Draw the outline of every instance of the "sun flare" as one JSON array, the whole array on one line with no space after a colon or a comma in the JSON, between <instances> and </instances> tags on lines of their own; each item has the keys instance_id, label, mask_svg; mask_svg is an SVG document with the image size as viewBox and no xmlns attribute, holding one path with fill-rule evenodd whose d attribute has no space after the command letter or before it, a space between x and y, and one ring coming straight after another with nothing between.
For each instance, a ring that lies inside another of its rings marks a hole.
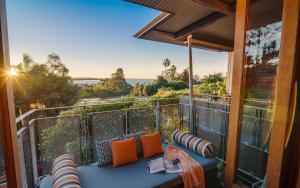
<instances>
[{"instance_id":1,"label":"sun flare","mask_svg":"<svg viewBox=\"0 0 300 188\"><path fill-rule=\"evenodd\" d=\"M13 77L18 75L17 71L13 69L12 69L8 71L8 75Z\"/></svg>"}]
</instances>

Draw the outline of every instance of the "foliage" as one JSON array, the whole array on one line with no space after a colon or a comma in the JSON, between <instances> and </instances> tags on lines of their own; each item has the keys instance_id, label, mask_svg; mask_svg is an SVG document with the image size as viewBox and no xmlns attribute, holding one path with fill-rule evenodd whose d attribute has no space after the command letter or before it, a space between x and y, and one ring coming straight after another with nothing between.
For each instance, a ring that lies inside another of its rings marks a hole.
<instances>
[{"instance_id":1,"label":"foliage","mask_svg":"<svg viewBox=\"0 0 300 188\"><path fill-rule=\"evenodd\" d=\"M122 68L118 68L115 73L112 73L111 78L107 78L101 83L97 84L93 86L86 86L81 89L81 93L80 94L82 98L89 98L93 97L104 98L114 97L127 95L131 92L132 88L132 86L126 82L125 76Z\"/></svg>"},{"instance_id":2,"label":"foliage","mask_svg":"<svg viewBox=\"0 0 300 188\"><path fill-rule=\"evenodd\" d=\"M207 94L209 95L213 93L217 93L220 96L225 96L227 95L225 82L223 82L217 81L219 82L211 83L203 83L197 86L196 87L195 89L197 93L203 94Z\"/></svg>"},{"instance_id":3,"label":"foliage","mask_svg":"<svg viewBox=\"0 0 300 188\"><path fill-rule=\"evenodd\" d=\"M131 95L136 96L144 96L144 86L145 88L144 84L136 83L138 84L135 84L132 90Z\"/></svg>"},{"instance_id":4,"label":"foliage","mask_svg":"<svg viewBox=\"0 0 300 188\"><path fill-rule=\"evenodd\" d=\"M182 81L170 81L169 83L168 81L167 88L168 88L172 90L180 90L185 89L189 87L187 83Z\"/></svg>"},{"instance_id":5,"label":"foliage","mask_svg":"<svg viewBox=\"0 0 300 188\"><path fill-rule=\"evenodd\" d=\"M174 98L178 97L178 93L176 91L168 89L162 88L163 89L159 89L157 93L152 97L156 99L165 98Z\"/></svg>"},{"instance_id":6,"label":"foliage","mask_svg":"<svg viewBox=\"0 0 300 188\"><path fill-rule=\"evenodd\" d=\"M213 74L205 75L201 81L201 83L207 83L205 84L220 82L224 82L224 78L222 74L223 73L215 73Z\"/></svg>"},{"instance_id":7,"label":"foliage","mask_svg":"<svg viewBox=\"0 0 300 188\"><path fill-rule=\"evenodd\" d=\"M189 74L188 69L185 69L182 71L183 72L178 75L178 80L182 81L186 83L189 83Z\"/></svg>"},{"instance_id":8,"label":"foliage","mask_svg":"<svg viewBox=\"0 0 300 188\"><path fill-rule=\"evenodd\" d=\"M17 65L16 67L18 70L18 76L14 78L14 93L15 99L16 109L24 111L29 109L32 107L50 107L68 105L72 105L78 98L78 94L79 88L73 84L72 79L67 75L68 71L66 67L62 63L58 55L49 55L47 63L41 64L36 64L33 60L28 54L23 54L23 62Z\"/></svg>"},{"instance_id":9,"label":"foliage","mask_svg":"<svg viewBox=\"0 0 300 188\"><path fill-rule=\"evenodd\" d=\"M160 89L165 88L169 90L174 90L174 91L188 88L188 84L186 82L180 81L168 81L162 76L157 76L157 79L152 82L153 83L143 85L139 84L136 84L131 94L135 96L152 96L156 94Z\"/></svg>"},{"instance_id":10,"label":"foliage","mask_svg":"<svg viewBox=\"0 0 300 188\"><path fill-rule=\"evenodd\" d=\"M55 125L51 127L43 129L41 133L41 146L43 153L44 160L48 161L52 161L53 160L58 156L65 153L69 153L75 156L76 161L80 160L80 149L79 136L80 131L79 126L80 125L74 126L74 122L69 118L63 119L65 118L58 118ZM57 141L59 141L59 144L57 144Z\"/></svg>"}]
</instances>

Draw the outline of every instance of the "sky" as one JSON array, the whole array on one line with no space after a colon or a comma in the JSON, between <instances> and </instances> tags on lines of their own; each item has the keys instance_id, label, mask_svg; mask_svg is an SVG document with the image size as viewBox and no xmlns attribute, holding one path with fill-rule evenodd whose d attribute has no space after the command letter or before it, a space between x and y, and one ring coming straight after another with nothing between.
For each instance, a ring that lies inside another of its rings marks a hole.
<instances>
[{"instance_id":1,"label":"sky","mask_svg":"<svg viewBox=\"0 0 300 188\"><path fill-rule=\"evenodd\" d=\"M27 53L38 63L42 63L46 62L47 56L52 53L57 53L70 71L70 76L75 77L94 77L103 78L108 77L119 67L123 68L126 78L154 78L162 72L163 68L162 63L165 58L169 58L174 65L181 71L188 67L188 49L185 47L138 39L132 37L136 32L148 23L160 13L158 11L119 0L6 0L9 38L10 56L11 64L14 65L22 62L22 54ZM210 73L219 72L226 73L227 65L227 53L213 52L205 50L193 49L194 74L201 76Z\"/></svg>"}]
</instances>

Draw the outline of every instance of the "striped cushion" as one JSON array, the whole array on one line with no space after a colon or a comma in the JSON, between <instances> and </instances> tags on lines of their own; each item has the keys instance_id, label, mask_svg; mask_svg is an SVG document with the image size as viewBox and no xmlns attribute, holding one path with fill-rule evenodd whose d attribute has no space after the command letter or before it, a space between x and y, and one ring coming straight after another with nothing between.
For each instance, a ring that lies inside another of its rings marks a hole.
<instances>
[{"instance_id":1,"label":"striped cushion","mask_svg":"<svg viewBox=\"0 0 300 188\"><path fill-rule=\"evenodd\" d=\"M53 183L52 188L80 188L80 181L77 175L76 165L74 161L74 157L73 156L68 154L64 154L55 159L53 163L52 173L53 179Z\"/></svg>"},{"instance_id":2,"label":"striped cushion","mask_svg":"<svg viewBox=\"0 0 300 188\"><path fill-rule=\"evenodd\" d=\"M6 175L5 174L1 176L0 179L0 188L7 188L7 182Z\"/></svg>"},{"instance_id":3,"label":"striped cushion","mask_svg":"<svg viewBox=\"0 0 300 188\"><path fill-rule=\"evenodd\" d=\"M204 157L212 157L213 155L213 149L211 143L203 139L187 133L179 130L175 130L173 133L173 140L179 144L180 144L191 150Z\"/></svg>"}]
</instances>

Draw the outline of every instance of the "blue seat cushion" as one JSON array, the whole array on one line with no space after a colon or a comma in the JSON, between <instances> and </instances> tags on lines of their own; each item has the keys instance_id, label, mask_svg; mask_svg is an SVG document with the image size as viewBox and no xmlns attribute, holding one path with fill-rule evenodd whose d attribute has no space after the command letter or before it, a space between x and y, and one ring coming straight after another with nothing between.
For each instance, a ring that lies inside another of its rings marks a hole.
<instances>
[{"instance_id":1,"label":"blue seat cushion","mask_svg":"<svg viewBox=\"0 0 300 188\"><path fill-rule=\"evenodd\" d=\"M218 161L213 157L203 157L196 153L190 150L184 146L179 144L175 142L173 142L168 145L171 145L175 146L179 148L190 155L193 158L199 163L201 164L205 172L211 169L216 168L217 163ZM166 145L164 145L164 149L165 148L168 146Z\"/></svg>"},{"instance_id":2,"label":"blue seat cushion","mask_svg":"<svg viewBox=\"0 0 300 188\"><path fill-rule=\"evenodd\" d=\"M46 176L42 179L40 184L39 187L40 188L52 188L53 182L53 177L49 175L47 176Z\"/></svg>"}]
</instances>

